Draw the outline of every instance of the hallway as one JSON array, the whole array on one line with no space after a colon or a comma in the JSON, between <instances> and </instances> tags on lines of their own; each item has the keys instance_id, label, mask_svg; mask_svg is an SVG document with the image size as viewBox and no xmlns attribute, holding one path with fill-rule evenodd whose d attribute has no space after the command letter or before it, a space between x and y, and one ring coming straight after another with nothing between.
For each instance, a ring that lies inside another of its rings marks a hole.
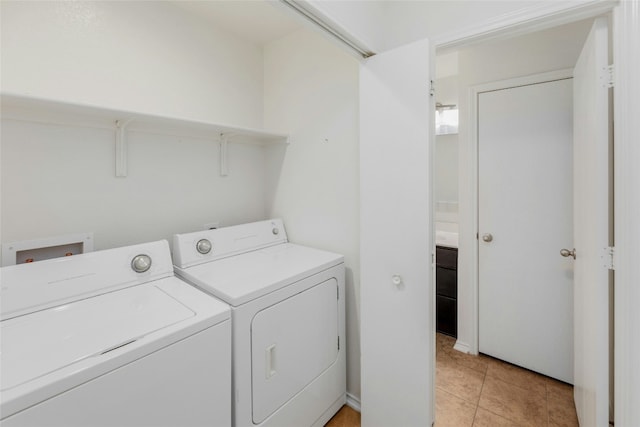
<instances>
[{"instance_id":1,"label":"hallway","mask_svg":"<svg viewBox=\"0 0 640 427\"><path fill-rule=\"evenodd\" d=\"M573 388L569 385L484 355L474 356L462 353L452 349L456 339L437 333L436 378L436 423L437 427L454 426L458 427L465 426L579 426L573 402Z\"/></svg>"},{"instance_id":2,"label":"hallway","mask_svg":"<svg viewBox=\"0 0 640 427\"><path fill-rule=\"evenodd\" d=\"M436 363L436 427L499 427L503 426L534 427L577 427L578 423L573 400L573 387L569 385L484 355L474 356L462 353L452 349L456 339L437 333L436 338L437 351ZM345 406L327 425L327 427L360 427L360 414Z\"/></svg>"}]
</instances>

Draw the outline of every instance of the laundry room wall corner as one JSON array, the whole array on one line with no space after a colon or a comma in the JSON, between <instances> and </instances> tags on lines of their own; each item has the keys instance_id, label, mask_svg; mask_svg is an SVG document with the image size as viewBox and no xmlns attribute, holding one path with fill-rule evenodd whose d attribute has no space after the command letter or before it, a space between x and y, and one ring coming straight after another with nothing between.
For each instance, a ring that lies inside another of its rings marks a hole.
<instances>
[{"instance_id":1,"label":"laundry room wall corner","mask_svg":"<svg viewBox=\"0 0 640 427\"><path fill-rule=\"evenodd\" d=\"M347 392L354 398L360 399L359 216L358 91L358 61L313 31L301 30L266 45L264 51L264 127L286 129L290 132L290 143L283 157L281 152L271 156L275 164L267 165L268 170L280 169L279 179L272 184L267 196L267 216L283 218L290 241L340 253L345 255L346 285Z\"/></svg>"}]
</instances>

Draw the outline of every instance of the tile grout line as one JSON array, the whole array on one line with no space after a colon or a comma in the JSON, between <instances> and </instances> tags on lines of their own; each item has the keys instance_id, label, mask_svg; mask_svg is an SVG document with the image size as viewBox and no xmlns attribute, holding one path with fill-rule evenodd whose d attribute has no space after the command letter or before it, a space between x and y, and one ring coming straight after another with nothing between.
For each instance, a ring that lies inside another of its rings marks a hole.
<instances>
[{"instance_id":1,"label":"tile grout line","mask_svg":"<svg viewBox=\"0 0 640 427\"><path fill-rule=\"evenodd\" d=\"M545 381L546 398L547 418L547 426L550 426L550 420L549 401L549 386L548 381Z\"/></svg>"},{"instance_id":2,"label":"tile grout line","mask_svg":"<svg viewBox=\"0 0 640 427\"><path fill-rule=\"evenodd\" d=\"M486 379L490 377L493 381L497 381L512 387L518 388L518 389L531 392L532 390L526 388L521 385L507 381L505 379L495 376L489 375L487 370L487 374L483 383L483 389L486 382ZM549 415L547 397L547 384L545 381L544 386L545 391L543 395L538 394L544 401L546 407L547 417L547 426L549 426ZM499 414L492 410L487 408L481 407L478 404L478 407L486 411L503 418L513 423L518 423L518 421L513 420L504 414ZM516 425L521 426L521 423Z\"/></svg>"},{"instance_id":3,"label":"tile grout line","mask_svg":"<svg viewBox=\"0 0 640 427\"><path fill-rule=\"evenodd\" d=\"M475 424L476 417L478 412L480 401L486 380L487 375L486 370L483 377L482 387L481 385L480 393L478 397L478 401L476 405L476 407L472 421L471 427Z\"/></svg>"},{"instance_id":4,"label":"tile grout line","mask_svg":"<svg viewBox=\"0 0 640 427\"><path fill-rule=\"evenodd\" d=\"M480 401L483 394L486 383L489 378L505 385L527 392L531 395L538 394L534 391L542 389L543 393L539 393L541 404L545 405L544 411L546 411L547 417L542 411L542 417L546 418L547 427L551 427L551 406L551 402L552 398L551 393L553 390L555 396L556 390L553 386L557 380L531 370L497 359L494 360L500 365L516 368L517 371L528 372L543 380L538 386L531 388L532 384L539 381L535 378L527 376L522 377L518 372L492 372L490 362L484 370L479 370L479 365L469 365L463 363L466 359L453 358L455 367L463 368L481 373L483 377L477 402L473 416L472 425L476 422L480 407L487 412L511 422L518 422L504 416L506 414L499 414L493 411L480 406ZM445 393L449 394L460 399L473 404L471 401L453 392L441 389ZM444 343L440 348L448 355L449 351L451 347L449 342ZM568 400L573 411L573 418L575 418L575 405L572 398ZM559 402L559 398L555 398L554 402ZM555 422L561 420L554 418ZM540 419L542 427L544 422ZM564 400L564 388L562 395ZM515 380L516 376L521 379ZM513 376L514 373L519 375ZM525 380L526 384L521 381ZM502 374L510 374L506 376Z\"/></svg>"}]
</instances>

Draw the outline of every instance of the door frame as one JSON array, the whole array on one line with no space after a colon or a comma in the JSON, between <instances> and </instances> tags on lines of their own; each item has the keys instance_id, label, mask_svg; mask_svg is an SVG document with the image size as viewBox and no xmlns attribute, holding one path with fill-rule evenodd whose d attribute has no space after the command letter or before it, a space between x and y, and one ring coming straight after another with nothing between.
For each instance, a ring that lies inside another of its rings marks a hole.
<instances>
[{"instance_id":1,"label":"door frame","mask_svg":"<svg viewBox=\"0 0 640 427\"><path fill-rule=\"evenodd\" d=\"M633 425L640 420L640 407L634 404L640 396L640 374L634 368L640 355L640 339L636 332L640 324L640 313L635 305L640 298L640 269L637 264L640 254L640 239L634 236L640 235L640 223L637 219L640 206L640 171L637 167L637 160L640 156L640 124L634 118L640 116L640 99L637 95L640 87L636 76L640 74L640 57L636 54L640 49L640 12L639 0L613 1L603 0L583 3L563 11L541 8L531 13L500 17L473 28L468 28L433 40L433 48L444 52L465 47L477 42L522 34L611 13L614 17L611 26L613 51L615 96L613 100L615 141L614 150L615 293L614 302L614 389L615 422L620 425ZM465 234L461 228L459 244L467 250L473 246L473 236L470 231ZM460 225L477 223L477 209L474 217L460 216ZM470 168L470 177L478 166L461 160L460 167ZM471 346L466 342L461 342L455 346L460 351L469 352ZM458 270L459 278L466 274L465 281L473 273ZM458 185L474 185L469 180Z\"/></svg>"},{"instance_id":2,"label":"door frame","mask_svg":"<svg viewBox=\"0 0 640 427\"><path fill-rule=\"evenodd\" d=\"M636 119L640 114L640 84L635 76L640 75L640 36L640 0L611 1L607 0L593 0L560 10L561 5L550 3L542 4L522 13L507 15L433 39L433 48L444 52L463 47L482 41L514 36L606 14L611 12L614 18L611 24L615 96L613 100L615 141L614 148L614 232L615 254L614 338L614 388L615 422L619 425L636 425L640 420L640 407L634 404L640 397L640 372L635 367L640 356L640 338L637 333L640 323L640 312L637 308L637 303L640 299L640 270L636 261L640 258L640 222L637 218L640 211L640 171L637 166L637 160L640 156L640 124ZM474 235L461 229L459 244L467 249L473 246ZM476 166L467 161L461 161L460 166L476 170ZM456 348L462 351L468 351L469 345L461 342ZM467 279L471 273L458 270L458 278L465 273ZM460 227L463 221L475 221L460 215ZM474 185L461 180L459 185Z\"/></svg>"},{"instance_id":3,"label":"door frame","mask_svg":"<svg viewBox=\"0 0 640 427\"><path fill-rule=\"evenodd\" d=\"M640 73L640 58L637 54L640 49L640 0L623 1L614 9L612 26L614 71L614 131L615 135L614 152L614 233L615 255L614 336L614 386L615 422L619 426L636 425L640 422L640 407L634 403L640 401L640 372L636 369L640 354L640 338L637 331L640 326L640 313L637 308L637 303L640 299L640 270L636 261L640 258L640 224L637 217L640 210L640 173L636 163L640 155L640 125L637 120L640 115L640 85L637 78Z\"/></svg>"},{"instance_id":4,"label":"door frame","mask_svg":"<svg viewBox=\"0 0 640 427\"><path fill-rule=\"evenodd\" d=\"M476 236L474 244L469 246L473 248L469 259L468 270L472 273L468 276L471 280L471 294L469 310L470 315L467 320L472 332L468 343L460 340L456 342L455 349L477 355L479 351L479 255L478 225L479 217L478 213L479 205L479 138L478 131L479 123L478 116L479 112L478 101L481 93L543 83L563 79L572 78L572 68L560 70L496 81L470 87L468 91L468 103L469 107L468 118L469 127L468 152L469 159L468 164L472 166L469 175L474 183L471 187L471 199L467 215L461 216L461 221L466 221L473 224L473 229L471 234Z\"/></svg>"}]
</instances>

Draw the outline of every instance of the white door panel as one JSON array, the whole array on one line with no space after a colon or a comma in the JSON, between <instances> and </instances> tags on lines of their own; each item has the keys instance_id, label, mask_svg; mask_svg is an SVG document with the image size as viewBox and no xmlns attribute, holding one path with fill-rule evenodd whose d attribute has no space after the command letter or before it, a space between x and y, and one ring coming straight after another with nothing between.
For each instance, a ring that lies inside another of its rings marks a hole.
<instances>
[{"instance_id":1,"label":"white door panel","mask_svg":"<svg viewBox=\"0 0 640 427\"><path fill-rule=\"evenodd\" d=\"M433 248L430 207L431 189L431 159L429 140L429 124L432 119L431 101L429 94L429 43L422 40L375 56L362 65L360 75L360 101L361 247L361 309L362 423L363 427L382 426L429 426L433 420L434 322L434 297L432 268L429 262ZM398 279L394 284L393 275L399 275Z\"/></svg>"},{"instance_id":2,"label":"white door panel","mask_svg":"<svg viewBox=\"0 0 640 427\"><path fill-rule=\"evenodd\" d=\"M608 31L606 18L599 18L594 23L574 70L574 182L574 201L575 211L574 226L576 255L575 266L575 385L574 394L577 411L581 426L608 426L609 384L608 380L609 364L609 314L608 310L609 288L609 273L602 259L604 250L609 244L609 197L608 193L609 173L608 87L602 77L608 64Z\"/></svg>"},{"instance_id":3,"label":"white door panel","mask_svg":"<svg viewBox=\"0 0 640 427\"><path fill-rule=\"evenodd\" d=\"M559 250L573 245L572 219L572 79L559 80L480 93L478 100L479 122L478 135L479 175L478 200L479 242L479 351L569 383L573 380L573 310L573 259L560 257ZM489 242L482 240L488 233L493 237Z\"/></svg>"}]
</instances>

